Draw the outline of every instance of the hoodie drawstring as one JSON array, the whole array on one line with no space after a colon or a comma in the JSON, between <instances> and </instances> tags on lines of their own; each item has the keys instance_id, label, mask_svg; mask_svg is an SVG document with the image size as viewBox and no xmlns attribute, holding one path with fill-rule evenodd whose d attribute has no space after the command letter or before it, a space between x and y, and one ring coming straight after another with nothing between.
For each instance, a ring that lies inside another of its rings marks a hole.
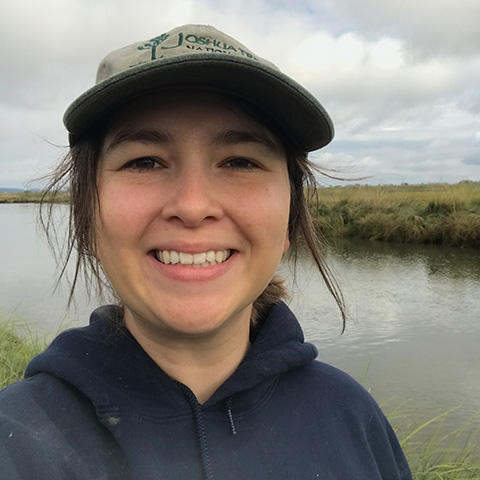
<instances>
[{"instance_id":1,"label":"hoodie drawstring","mask_svg":"<svg viewBox=\"0 0 480 480\"><path fill-rule=\"evenodd\" d=\"M232 411L232 397L229 397L226 401L227 413L231 430L232 434L235 435L237 434L233 418Z\"/></svg>"},{"instance_id":2,"label":"hoodie drawstring","mask_svg":"<svg viewBox=\"0 0 480 480\"><path fill-rule=\"evenodd\" d=\"M201 407L193 392L186 386L177 382L179 386L184 393L191 406L197 431L197 436L199 443L205 480L214 480L213 472L211 466L208 452L206 434L203 419Z\"/></svg>"}]
</instances>

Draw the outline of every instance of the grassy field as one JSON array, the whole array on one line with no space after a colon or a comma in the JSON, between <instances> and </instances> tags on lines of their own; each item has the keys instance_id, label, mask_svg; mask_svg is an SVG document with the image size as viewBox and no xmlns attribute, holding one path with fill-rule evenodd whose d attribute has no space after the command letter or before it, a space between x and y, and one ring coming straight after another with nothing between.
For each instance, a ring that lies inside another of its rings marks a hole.
<instances>
[{"instance_id":1,"label":"grassy field","mask_svg":"<svg viewBox=\"0 0 480 480\"><path fill-rule=\"evenodd\" d=\"M480 453L476 444L479 434L473 431L472 426L468 424L462 426L455 432L444 433L443 424L446 418L451 412L446 412L418 426L411 419L406 425L404 412L400 409L391 411L388 416L393 426L397 425L403 425L397 432L409 462L415 480L480 480ZM36 339L23 340L16 335L15 326L11 323L0 325L0 389L22 378L24 369L31 358L45 348L45 343Z\"/></svg>"},{"instance_id":2,"label":"grassy field","mask_svg":"<svg viewBox=\"0 0 480 480\"><path fill-rule=\"evenodd\" d=\"M38 192L24 191L26 192L12 193L0 193L0 203L39 203L42 197L43 193L42 192ZM55 203L68 203L69 197L68 192L59 192L55 199Z\"/></svg>"},{"instance_id":3,"label":"grassy field","mask_svg":"<svg viewBox=\"0 0 480 480\"><path fill-rule=\"evenodd\" d=\"M27 364L33 357L45 349L45 343L29 335L27 340L20 338L16 333L15 324L6 322L0 324L0 389L12 383L21 379Z\"/></svg>"},{"instance_id":4,"label":"grassy field","mask_svg":"<svg viewBox=\"0 0 480 480\"><path fill-rule=\"evenodd\" d=\"M383 241L410 243L430 243L448 246L480 248L480 182L465 182L453 185L445 184L390 186L347 186L318 188L314 199L310 206L311 212L316 220L318 229L327 237L347 237Z\"/></svg>"}]
</instances>

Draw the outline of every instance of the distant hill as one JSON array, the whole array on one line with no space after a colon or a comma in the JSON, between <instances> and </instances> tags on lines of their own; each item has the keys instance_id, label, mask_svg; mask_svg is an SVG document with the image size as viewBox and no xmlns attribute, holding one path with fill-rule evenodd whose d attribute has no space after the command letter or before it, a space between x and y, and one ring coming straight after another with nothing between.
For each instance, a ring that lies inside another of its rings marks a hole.
<instances>
[{"instance_id":1,"label":"distant hill","mask_svg":"<svg viewBox=\"0 0 480 480\"><path fill-rule=\"evenodd\" d=\"M0 187L0 194L5 193L19 193L28 191L31 192L38 192L41 190L37 189L31 189L27 190L18 188L14 188Z\"/></svg>"},{"instance_id":2,"label":"distant hill","mask_svg":"<svg viewBox=\"0 0 480 480\"><path fill-rule=\"evenodd\" d=\"M24 189L12 188L10 188L0 187L0 193L19 193L25 191Z\"/></svg>"}]
</instances>

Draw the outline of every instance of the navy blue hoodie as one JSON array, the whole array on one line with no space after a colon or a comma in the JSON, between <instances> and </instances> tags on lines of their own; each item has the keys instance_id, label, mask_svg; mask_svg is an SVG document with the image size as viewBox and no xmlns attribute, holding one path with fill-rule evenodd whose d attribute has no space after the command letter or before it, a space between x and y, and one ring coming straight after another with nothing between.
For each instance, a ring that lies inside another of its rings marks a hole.
<instances>
[{"instance_id":1,"label":"navy blue hoodie","mask_svg":"<svg viewBox=\"0 0 480 480\"><path fill-rule=\"evenodd\" d=\"M171 379L156 365L127 331L118 325L119 308L111 306L95 310L88 327L70 330L59 335L48 349L29 363L24 380L0 391L0 478L12 480L186 479L193 480L268 479L411 480L409 468L393 431L371 396L350 377L336 369L314 360L318 352L313 345L305 343L300 326L287 306L282 303L273 307L255 338L252 347L236 371L204 404L200 405L189 388Z\"/></svg>"}]
</instances>

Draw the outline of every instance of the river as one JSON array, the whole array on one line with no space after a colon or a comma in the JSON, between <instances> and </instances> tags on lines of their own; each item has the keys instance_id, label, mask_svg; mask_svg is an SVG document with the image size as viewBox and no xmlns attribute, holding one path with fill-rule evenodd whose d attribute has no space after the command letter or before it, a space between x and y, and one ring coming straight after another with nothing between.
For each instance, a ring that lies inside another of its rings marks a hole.
<instances>
[{"instance_id":1,"label":"river","mask_svg":"<svg viewBox=\"0 0 480 480\"><path fill-rule=\"evenodd\" d=\"M319 359L343 369L363 382L387 412L400 405L402 410L422 419L432 418L435 414L460 406L447 422L452 428L465 421L473 419L473 425L480 425L480 252L476 250L451 249L432 246L397 245L369 242L342 241L327 255L336 272L349 307L349 318L345 333L341 335L341 319L337 308L308 259L300 257L295 268L295 281L290 283L292 297L290 304L302 323L307 340L315 344L319 350ZM50 337L63 328L85 324L96 301L87 299L83 288L75 298L74 309L66 310L68 286L64 283L54 292L57 273L52 255L36 229L35 205L0 205L0 257L1 261L0 294L0 312L3 318L26 322L33 332ZM292 266L282 265L281 269L289 278L294 270ZM60 206L60 215L67 215L67 207Z\"/></svg>"}]
</instances>

